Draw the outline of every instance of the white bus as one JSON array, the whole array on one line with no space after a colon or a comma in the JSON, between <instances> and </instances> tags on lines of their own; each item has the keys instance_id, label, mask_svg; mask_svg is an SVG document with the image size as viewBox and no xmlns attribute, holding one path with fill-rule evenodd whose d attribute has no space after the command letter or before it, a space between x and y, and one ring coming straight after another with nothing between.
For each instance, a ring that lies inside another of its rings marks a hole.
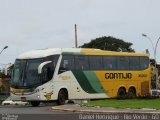
<instances>
[{"instance_id":1,"label":"white bus","mask_svg":"<svg viewBox=\"0 0 160 120\"><path fill-rule=\"evenodd\" d=\"M19 55L15 61L14 68L12 73L11 88L11 96L12 100L28 101L31 102L32 106L38 106L40 102L49 101L54 101L56 100L59 105L65 104L65 100L78 99L95 99L115 97L119 97L123 98L128 95L128 96L145 95L149 94L150 86L150 72L149 60L148 56L142 53L135 53L119 52L105 51L96 49L68 48L64 49L52 49L36 50L32 51Z\"/></svg>"}]
</instances>

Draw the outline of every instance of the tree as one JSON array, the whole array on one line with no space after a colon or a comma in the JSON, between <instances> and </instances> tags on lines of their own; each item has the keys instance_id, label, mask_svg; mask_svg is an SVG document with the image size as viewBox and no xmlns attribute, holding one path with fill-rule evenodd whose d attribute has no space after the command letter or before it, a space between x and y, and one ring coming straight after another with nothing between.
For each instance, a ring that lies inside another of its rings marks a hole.
<instances>
[{"instance_id":1,"label":"tree","mask_svg":"<svg viewBox=\"0 0 160 120\"><path fill-rule=\"evenodd\" d=\"M129 42L126 42L120 39L115 38L110 36L109 37L103 36L105 37L102 37L91 40L91 42L87 43L86 43L83 45L79 47L84 48L95 48L103 50L118 51L135 52L133 48L130 47L133 45L133 44Z\"/></svg>"}]
</instances>

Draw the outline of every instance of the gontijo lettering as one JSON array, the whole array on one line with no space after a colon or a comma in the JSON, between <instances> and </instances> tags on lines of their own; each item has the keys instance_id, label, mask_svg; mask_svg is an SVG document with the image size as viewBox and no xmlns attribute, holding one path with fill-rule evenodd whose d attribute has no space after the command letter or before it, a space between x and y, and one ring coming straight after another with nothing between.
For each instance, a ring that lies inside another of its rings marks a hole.
<instances>
[{"instance_id":1,"label":"gontijo lettering","mask_svg":"<svg viewBox=\"0 0 160 120\"><path fill-rule=\"evenodd\" d=\"M131 79L132 78L132 74L130 73L105 73L105 78L108 79Z\"/></svg>"}]
</instances>

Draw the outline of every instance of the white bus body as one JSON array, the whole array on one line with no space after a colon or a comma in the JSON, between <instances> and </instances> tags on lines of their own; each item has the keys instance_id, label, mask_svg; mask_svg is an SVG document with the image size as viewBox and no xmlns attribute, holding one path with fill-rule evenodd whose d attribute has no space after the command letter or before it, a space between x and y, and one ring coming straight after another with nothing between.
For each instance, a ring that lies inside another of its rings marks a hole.
<instances>
[{"instance_id":1,"label":"white bus body","mask_svg":"<svg viewBox=\"0 0 160 120\"><path fill-rule=\"evenodd\" d=\"M38 106L40 101L47 101L58 100L59 105L60 104L64 104L64 99L84 99L107 98L107 96L105 92L99 93L92 93L92 94L87 91L84 91L73 74L72 71L60 72L60 66L63 52L64 53L70 53L79 54L81 50L80 48L78 49L71 48L67 49L68 48L64 49L53 49L37 50L25 53L18 56L15 62L14 68L12 76L11 89L11 96L12 100L19 101L30 101L33 106ZM55 69L53 69L52 77L49 78L51 79L45 78L47 80L43 82L43 77L46 77L45 71L44 69L47 65L51 65L49 66ZM58 57L55 59L51 59L52 57L54 58L54 56ZM38 79L42 79L37 82L34 82ZM39 63L39 59L45 59L40 61ZM29 83L31 78L31 81L32 80L30 85ZM38 61L36 64L36 60ZM35 78L35 80L33 79L32 78ZM28 82L29 85L27 85ZM46 58L49 57L51 58Z\"/></svg>"}]
</instances>

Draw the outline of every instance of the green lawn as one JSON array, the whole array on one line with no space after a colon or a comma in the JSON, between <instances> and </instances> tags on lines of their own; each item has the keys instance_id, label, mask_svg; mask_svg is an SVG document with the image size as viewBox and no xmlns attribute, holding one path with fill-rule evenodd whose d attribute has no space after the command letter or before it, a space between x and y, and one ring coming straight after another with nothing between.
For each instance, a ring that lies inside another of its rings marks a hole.
<instances>
[{"instance_id":1,"label":"green lawn","mask_svg":"<svg viewBox=\"0 0 160 120\"><path fill-rule=\"evenodd\" d=\"M98 100L90 101L87 103L83 103L80 105L85 106L91 106L91 107L95 106L106 107L121 108L139 108L137 109L144 108L151 108L160 109L160 99L129 99L123 100L111 99L107 99L105 100Z\"/></svg>"}]
</instances>

